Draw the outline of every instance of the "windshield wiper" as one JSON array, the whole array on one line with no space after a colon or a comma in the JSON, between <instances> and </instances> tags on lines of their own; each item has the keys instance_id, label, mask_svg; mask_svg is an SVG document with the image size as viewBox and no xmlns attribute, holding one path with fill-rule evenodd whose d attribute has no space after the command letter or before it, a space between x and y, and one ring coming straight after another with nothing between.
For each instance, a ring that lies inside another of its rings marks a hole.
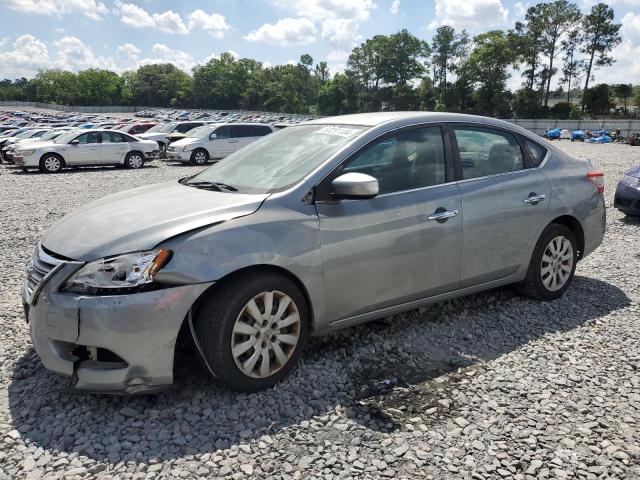
<instances>
[{"instance_id":1,"label":"windshield wiper","mask_svg":"<svg viewBox=\"0 0 640 480\"><path fill-rule=\"evenodd\" d=\"M236 187L219 182L202 181L192 182L187 181L183 184L190 186L192 186L196 188L211 189L218 191L222 191L222 189L233 191L239 191Z\"/></svg>"}]
</instances>

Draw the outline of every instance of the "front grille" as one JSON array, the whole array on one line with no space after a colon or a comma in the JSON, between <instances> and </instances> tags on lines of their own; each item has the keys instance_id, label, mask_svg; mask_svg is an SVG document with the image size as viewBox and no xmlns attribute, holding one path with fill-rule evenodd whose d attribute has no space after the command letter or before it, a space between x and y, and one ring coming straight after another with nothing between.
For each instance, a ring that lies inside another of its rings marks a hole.
<instances>
[{"instance_id":1,"label":"front grille","mask_svg":"<svg viewBox=\"0 0 640 480\"><path fill-rule=\"evenodd\" d=\"M45 251L39 242L31 259L28 261L26 271L25 294L27 300L30 304L37 293L43 282L53 271L62 265L65 261L59 258L54 257Z\"/></svg>"}]
</instances>

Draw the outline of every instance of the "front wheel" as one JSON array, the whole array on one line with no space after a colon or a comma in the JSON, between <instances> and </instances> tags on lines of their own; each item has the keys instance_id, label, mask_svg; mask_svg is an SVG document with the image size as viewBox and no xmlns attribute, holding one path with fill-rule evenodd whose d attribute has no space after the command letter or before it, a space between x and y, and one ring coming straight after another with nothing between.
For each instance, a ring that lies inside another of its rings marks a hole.
<instances>
[{"instance_id":1,"label":"front wheel","mask_svg":"<svg viewBox=\"0 0 640 480\"><path fill-rule=\"evenodd\" d=\"M568 227L558 224L551 224L544 230L537 243L532 256L525 281L520 286L521 291L526 295L532 298L549 301L561 297L569 287L574 277L577 260L577 246L575 236Z\"/></svg>"},{"instance_id":2,"label":"front wheel","mask_svg":"<svg viewBox=\"0 0 640 480\"><path fill-rule=\"evenodd\" d=\"M39 167L40 171L47 173L54 173L58 172L62 169L64 165L64 161L59 155L55 154L46 154L41 158Z\"/></svg>"},{"instance_id":3,"label":"front wheel","mask_svg":"<svg viewBox=\"0 0 640 480\"><path fill-rule=\"evenodd\" d=\"M261 274L245 275L231 279L214 289L198 310L195 320L195 331L210 368L221 383L235 391L254 392L273 386L295 368L309 335L309 313L305 299L296 284L286 277L275 273L267 272Z\"/></svg>"},{"instance_id":4,"label":"front wheel","mask_svg":"<svg viewBox=\"0 0 640 480\"><path fill-rule=\"evenodd\" d=\"M144 159L142 155L138 152L130 152L126 157L124 163L127 168L133 169L137 169L141 168L144 164Z\"/></svg>"},{"instance_id":5,"label":"front wheel","mask_svg":"<svg viewBox=\"0 0 640 480\"><path fill-rule=\"evenodd\" d=\"M208 152L206 150L202 149L197 149L192 152L192 153L190 157L190 160L192 164L200 165L204 165L208 162L209 158Z\"/></svg>"}]
</instances>

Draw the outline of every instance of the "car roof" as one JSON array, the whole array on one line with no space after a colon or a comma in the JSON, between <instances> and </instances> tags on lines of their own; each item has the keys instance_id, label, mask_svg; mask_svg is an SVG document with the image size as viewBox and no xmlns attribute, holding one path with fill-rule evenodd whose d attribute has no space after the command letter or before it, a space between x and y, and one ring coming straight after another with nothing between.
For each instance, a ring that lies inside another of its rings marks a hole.
<instances>
[{"instance_id":1,"label":"car roof","mask_svg":"<svg viewBox=\"0 0 640 480\"><path fill-rule=\"evenodd\" d=\"M480 123L512 128L513 130L514 125L508 122L487 117L465 114L441 112L390 111L390 112L363 113L321 118L303 122L305 124L335 124L361 126L367 126L372 127L394 121L402 120L406 120L408 124L418 122L461 122Z\"/></svg>"}]
</instances>

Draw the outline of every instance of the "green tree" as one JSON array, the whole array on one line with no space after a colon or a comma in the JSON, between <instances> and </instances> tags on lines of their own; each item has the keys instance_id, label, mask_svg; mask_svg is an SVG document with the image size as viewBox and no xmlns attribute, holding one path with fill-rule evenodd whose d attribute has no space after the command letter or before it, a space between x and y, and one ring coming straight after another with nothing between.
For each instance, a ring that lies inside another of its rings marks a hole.
<instances>
[{"instance_id":1,"label":"green tree","mask_svg":"<svg viewBox=\"0 0 640 480\"><path fill-rule=\"evenodd\" d=\"M630 84L619 84L614 86L614 91L617 98L623 100L624 108L624 113L628 113L627 103L629 98L632 96L633 90L633 86Z\"/></svg>"},{"instance_id":2,"label":"green tree","mask_svg":"<svg viewBox=\"0 0 640 480\"><path fill-rule=\"evenodd\" d=\"M470 80L476 87L476 103L474 107L478 113L500 117L508 116L511 112L510 105L510 93L506 91L506 83L510 75L507 68L513 65L517 58L516 52L511 48L509 36L499 29L474 36L475 47L461 68L461 75Z\"/></svg>"},{"instance_id":3,"label":"green tree","mask_svg":"<svg viewBox=\"0 0 640 480\"><path fill-rule=\"evenodd\" d=\"M580 45L583 41L582 33L580 28L574 28L568 32L567 36L562 42L562 47L564 51L562 77L559 84L567 86L567 103L571 103L571 90L573 83L584 69L584 61L576 58L577 51Z\"/></svg>"},{"instance_id":4,"label":"green tree","mask_svg":"<svg viewBox=\"0 0 640 480\"><path fill-rule=\"evenodd\" d=\"M123 103L122 98L122 92L124 88L124 83L121 77L115 73L110 71L99 69L89 69L77 73L77 79L78 103L82 105L119 105Z\"/></svg>"},{"instance_id":5,"label":"green tree","mask_svg":"<svg viewBox=\"0 0 640 480\"><path fill-rule=\"evenodd\" d=\"M437 29L432 41L431 49L432 53L431 61L434 83L435 81L443 97L447 89L447 79L448 73L455 73L462 62L468 53L469 39L467 32L463 29L461 33L456 33L454 28L448 25L443 25Z\"/></svg>"},{"instance_id":6,"label":"green tree","mask_svg":"<svg viewBox=\"0 0 640 480\"><path fill-rule=\"evenodd\" d=\"M583 102L585 110L592 116L599 115L608 115L611 109L614 105L610 97L610 90L608 84L599 84L594 87L585 90L583 96Z\"/></svg>"},{"instance_id":7,"label":"green tree","mask_svg":"<svg viewBox=\"0 0 640 480\"><path fill-rule=\"evenodd\" d=\"M588 56L584 93L586 95L594 67L607 66L612 64L615 60L610 56L610 52L622 41L619 32L621 25L613 22L614 16L614 11L607 4L599 3L592 7L591 11L584 19L583 27L584 39L584 43L581 51ZM582 109L586 107L584 95L583 94Z\"/></svg>"},{"instance_id":8,"label":"green tree","mask_svg":"<svg viewBox=\"0 0 640 480\"><path fill-rule=\"evenodd\" d=\"M357 101L360 85L354 77L343 74L336 74L333 79L325 82L320 88L317 99L318 109L318 113L324 115L339 115L357 112L359 108Z\"/></svg>"}]
</instances>

